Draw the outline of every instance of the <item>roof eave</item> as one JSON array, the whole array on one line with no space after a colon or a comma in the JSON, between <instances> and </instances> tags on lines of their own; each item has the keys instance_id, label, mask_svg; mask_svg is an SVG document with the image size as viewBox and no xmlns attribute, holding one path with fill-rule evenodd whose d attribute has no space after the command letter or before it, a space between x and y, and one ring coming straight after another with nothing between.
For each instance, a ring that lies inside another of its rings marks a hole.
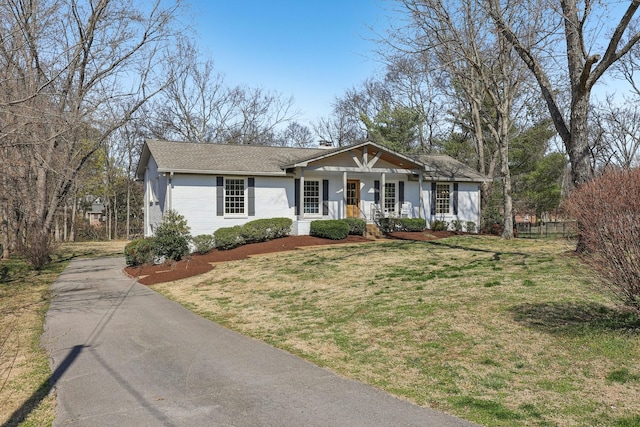
<instances>
[{"instance_id":1,"label":"roof eave","mask_svg":"<svg viewBox=\"0 0 640 427\"><path fill-rule=\"evenodd\" d=\"M184 169L180 169L158 168L158 173L173 173L197 175L223 175L246 176L268 176L285 177L290 175L284 170L280 172L256 171L240 171L218 170L204 170Z\"/></svg>"}]
</instances>

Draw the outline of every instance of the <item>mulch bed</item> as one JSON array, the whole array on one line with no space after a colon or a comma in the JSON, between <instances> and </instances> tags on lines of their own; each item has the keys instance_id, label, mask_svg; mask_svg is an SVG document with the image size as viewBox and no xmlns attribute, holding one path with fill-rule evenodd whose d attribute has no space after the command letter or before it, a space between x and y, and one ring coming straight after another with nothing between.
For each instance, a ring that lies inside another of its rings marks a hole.
<instances>
[{"instance_id":1,"label":"mulch bed","mask_svg":"<svg viewBox=\"0 0 640 427\"><path fill-rule=\"evenodd\" d=\"M127 267L123 270L129 277L137 278L139 283L146 285L151 285L159 283L172 281L205 273L213 269L215 263L245 259L252 255L280 252L294 250L302 247L372 242L373 241L361 236L350 236L342 240L332 240L309 236L290 236L269 241L245 245L229 250L219 250L215 249L204 255L193 254L189 257L178 262L172 262L159 265L148 265L132 267ZM397 239L408 240L429 241L452 236L454 232L432 232L428 231L422 232L392 232L388 237Z\"/></svg>"}]
</instances>

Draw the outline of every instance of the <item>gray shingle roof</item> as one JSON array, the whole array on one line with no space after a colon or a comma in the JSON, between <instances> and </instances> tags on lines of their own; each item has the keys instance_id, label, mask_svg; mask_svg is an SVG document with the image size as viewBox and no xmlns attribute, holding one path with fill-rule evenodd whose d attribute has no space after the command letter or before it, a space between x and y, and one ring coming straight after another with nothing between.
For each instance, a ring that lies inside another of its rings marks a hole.
<instances>
[{"instance_id":1,"label":"gray shingle roof","mask_svg":"<svg viewBox=\"0 0 640 427\"><path fill-rule=\"evenodd\" d=\"M450 180L476 182L480 182L487 181L488 178L461 162L449 156L443 155L426 155L422 154L415 158L426 166L426 176L431 177L435 180Z\"/></svg>"},{"instance_id":2,"label":"gray shingle roof","mask_svg":"<svg viewBox=\"0 0 640 427\"><path fill-rule=\"evenodd\" d=\"M313 148L300 148L265 146L177 142L154 140L148 140L144 147L136 173L139 179L143 179L145 168L151 155L155 159L159 172L218 174L286 175L286 167L321 158L350 149L350 147L341 147L329 149ZM426 179L480 182L487 180L482 175L460 162L448 156L436 155L422 155L414 157L416 165L424 165ZM370 144L380 148L392 152L375 144Z\"/></svg>"},{"instance_id":3,"label":"gray shingle roof","mask_svg":"<svg viewBox=\"0 0 640 427\"><path fill-rule=\"evenodd\" d=\"M308 158L327 153L327 149L317 149L284 147L198 143L176 142L153 140L149 140L145 143L149 153L143 151L137 173L139 177L144 174L144 167L148 161L148 155L151 154L157 163L160 172L217 173L245 173L275 175L284 175L285 172L282 167Z\"/></svg>"}]
</instances>

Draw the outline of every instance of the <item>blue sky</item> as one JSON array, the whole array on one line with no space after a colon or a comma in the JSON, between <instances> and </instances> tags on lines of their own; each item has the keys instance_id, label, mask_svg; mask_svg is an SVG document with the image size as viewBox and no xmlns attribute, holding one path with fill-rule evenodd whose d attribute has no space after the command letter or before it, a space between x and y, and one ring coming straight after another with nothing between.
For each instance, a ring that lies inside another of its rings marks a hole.
<instances>
[{"instance_id":1,"label":"blue sky","mask_svg":"<svg viewBox=\"0 0 640 427\"><path fill-rule=\"evenodd\" d=\"M336 96L342 96L346 90L379 73L382 68L375 55L376 44L370 39L377 38L374 31L384 31L387 20L383 4L376 0L191 0L195 28L199 35L198 45L213 58L216 70L224 75L227 82L234 85L239 84L276 91L286 97L293 96L296 108L302 111L297 120L304 124L330 114L331 104Z\"/></svg>"}]
</instances>

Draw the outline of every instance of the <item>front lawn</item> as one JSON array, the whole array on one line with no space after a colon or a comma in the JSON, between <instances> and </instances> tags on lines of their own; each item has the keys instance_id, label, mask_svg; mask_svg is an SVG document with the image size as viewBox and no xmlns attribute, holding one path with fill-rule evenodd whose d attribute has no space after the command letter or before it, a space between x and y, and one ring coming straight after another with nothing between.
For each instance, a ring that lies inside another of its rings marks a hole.
<instances>
[{"instance_id":1,"label":"front lawn","mask_svg":"<svg viewBox=\"0 0 640 427\"><path fill-rule=\"evenodd\" d=\"M594 290L584 268L573 255L570 244L560 241L503 240L479 236L462 236L431 242L396 242L308 249L222 264L205 275L153 287L205 317L296 354L347 377L362 381L413 401L488 426L640 426L640 321L634 316L625 314Z\"/></svg>"}]
</instances>

